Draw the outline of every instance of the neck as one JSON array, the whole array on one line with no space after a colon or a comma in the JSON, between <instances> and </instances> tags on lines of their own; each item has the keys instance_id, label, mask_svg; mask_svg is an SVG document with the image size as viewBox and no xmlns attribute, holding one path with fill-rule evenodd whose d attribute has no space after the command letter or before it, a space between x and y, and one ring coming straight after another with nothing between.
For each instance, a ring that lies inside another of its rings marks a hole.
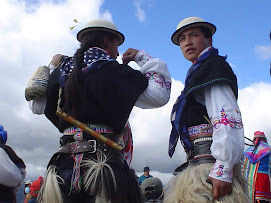
<instances>
[{"instance_id":1,"label":"neck","mask_svg":"<svg viewBox=\"0 0 271 203\"><path fill-rule=\"evenodd\" d=\"M210 46L206 47L199 55L198 58L193 61L193 63L194 65L197 61L199 57L200 59L200 55L201 56L205 53L213 48L212 46Z\"/></svg>"}]
</instances>

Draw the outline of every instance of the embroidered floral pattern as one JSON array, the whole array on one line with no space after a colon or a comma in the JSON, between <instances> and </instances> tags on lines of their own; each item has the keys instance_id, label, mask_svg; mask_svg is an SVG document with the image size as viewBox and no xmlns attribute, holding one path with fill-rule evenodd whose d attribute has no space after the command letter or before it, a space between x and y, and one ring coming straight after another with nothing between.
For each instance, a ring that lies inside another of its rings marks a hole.
<instances>
[{"instance_id":1,"label":"embroidered floral pattern","mask_svg":"<svg viewBox=\"0 0 271 203\"><path fill-rule=\"evenodd\" d=\"M155 72L147 72L145 75L145 77L151 80L152 80L156 81L154 82L158 84L163 88L167 88L165 89L169 90L171 89L171 82L166 82L165 78L161 75Z\"/></svg>"},{"instance_id":2,"label":"embroidered floral pattern","mask_svg":"<svg viewBox=\"0 0 271 203\"><path fill-rule=\"evenodd\" d=\"M219 165L219 167L216 173L217 177L222 177L224 170L224 165L220 164L222 165Z\"/></svg>"},{"instance_id":3,"label":"embroidered floral pattern","mask_svg":"<svg viewBox=\"0 0 271 203\"><path fill-rule=\"evenodd\" d=\"M143 51L141 51L140 50L139 55L137 60L143 64L144 64L149 61L153 59L150 55Z\"/></svg>"},{"instance_id":4,"label":"embroidered floral pattern","mask_svg":"<svg viewBox=\"0 0 271 203\"><path fill-rule=\"evenodd\" d=\"M231 128L241 129L243 128L243 124L241 119L239 118L228 117L224 109L222 108L220 112L220 117L216 117L212 119L210 119L213 125L213 128L216 129L220 128L221 125L230 125Z\"/></svg>"}]
</instances>

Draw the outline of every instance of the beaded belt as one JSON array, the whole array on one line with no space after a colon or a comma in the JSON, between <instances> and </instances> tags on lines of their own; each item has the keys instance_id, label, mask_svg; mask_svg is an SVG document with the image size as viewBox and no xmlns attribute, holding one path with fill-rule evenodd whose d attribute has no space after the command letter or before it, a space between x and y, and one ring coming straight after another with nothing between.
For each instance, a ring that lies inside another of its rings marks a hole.
<instances>
[{"instance_id":1,"label":"beaded belt","mask_svg":"<svg viewBox=\"0 0 271 203\"><path fill-rule=\"evenodd\" d=\"M191 141L192 140L193 140L199 137L207 136L211 136L212 132L212 127L208 124L203 124L201 125L193 126L188 128L188 133Z\"/></svg>"},{"instance_id":2,"label":"beaded belt","mask_svg":"<svg viewBox=\"0 0 271 203\"><path fill-rule=\"evenodd\" d=\"M101 125L87 124L88 127L100 133L114 133L112 129L109 127L105 125ZM68 128L64 130L63 134L66 135L72 135L76 133L83 132L81 128L75 127L70 127L72 128Z\"/></svg>"}]
</instances>

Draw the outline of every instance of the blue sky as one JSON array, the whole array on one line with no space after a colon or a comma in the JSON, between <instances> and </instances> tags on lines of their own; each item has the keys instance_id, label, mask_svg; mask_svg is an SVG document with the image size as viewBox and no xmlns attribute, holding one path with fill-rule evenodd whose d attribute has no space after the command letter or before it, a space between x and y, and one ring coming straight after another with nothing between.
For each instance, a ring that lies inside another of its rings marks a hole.
<instances>
[{"instance_id":1,"label":"blue sky","mask_svg":"<svg viewBox=\"0 0 271 203\"><path fill-rule=\"evenodd\" d=\"M229 56L227 60L231 65L238 78L239 88L239 96L238 103L241 109L244 126L245 136L252 138L254 132L258 130L265 132L270 143L271 141L271 110L270 106L271 96L271 79L269 72L271 57L269 34L271 27L271 1L233 1L214 1L149 0L48 0L44 1L36 0L0 0L0 6L2 10L0 14L0 78L0 124L4 126L8 133L9 137L7 142L25 162L27 166L27 179L32 179L45 174L46 167L52 155L57 151L60 134L56 128L42 115L35 115L29 110L28 103L24 97L24 91L31 74L40 66L49 64L53 55L60 53L71 56L79 46L75 36L81 28L77 27L72 31L68 28L76 24L72 20L76 19L84 25L89 21L97 18L101 18L113 21L126 38L125 43L118 48L121 55L129 48L142 49L154 57L164 60L168 65L172 79L171 98L167 105L161 108L149 110L134 108L129 119L132 127L134 142L134 155L132 166L140 175L145 165L150 166L152 174L162 179L164 185L172 175L173 170L185 161L185 155L182 147L179 143L172 159L167 156L168 140L171 128L169 118L172 107L183 87L183 83L187 70L191 64L183 58L180 48L171 42L171 36L180 21L188 16L198 16L216 25L217 31L213 38L213 46L219 49L220 54Z\"/></svg>"},{"instance_id":2,"label":"blue sky","mask_svg":"<svg viewBox=\"0 0 271 203\"><path fill-rule=\"evenodd\" d=\"M107 9L112 13L113 19L120 31L124 33L126 37L124 45L120 47L120 51L124 52L129 47L144 49L154 56L161 58L167 62L173 78L183 81L190 63L184 59L178 46L173 45L170 39L178 24L183 19L190 16L198 16L216 25L217 31L213 37L214 47L218 48L221 55L227 55L229 64L233 64L233 68L239 80L239 87L244 87L251 83L261 81L270 82L269 69L269 64L271 57L270 49L267 58L263 58L263 53L256 52L260 46L270 46L269 35L271 28L271 1L236 1L232 0L228 1L191 1L169 0L144 0L140 1L114 0L115 1L106 0L101 9ZM137 14L141 8L141 19Z\"/></svg>"}]
</instances>

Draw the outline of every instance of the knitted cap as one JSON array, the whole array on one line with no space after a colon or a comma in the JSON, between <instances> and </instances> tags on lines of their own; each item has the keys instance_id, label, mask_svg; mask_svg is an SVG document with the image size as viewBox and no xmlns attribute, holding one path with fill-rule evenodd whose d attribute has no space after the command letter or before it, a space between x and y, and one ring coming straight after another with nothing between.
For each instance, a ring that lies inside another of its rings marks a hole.
<instances>
[{"instance_id":1,"label":"knitted cap","mask_svg":"<svg viewBox=\"0 0 271 203\"><path fill-rule=\"evenodd\" d=\"M161 192L163 190L163 186L162 181L158 178L148 178L146 179L145 179L142 183L140 187L141 187L142 194L148 194L157 192Z\"/></svg>"},{"instance_id":2,"label":"knitted cap","mask_svg":"<svg viewBox=\"0 0 271 203\"><path fill-rule=\"evenodd\" d=\"M257 131L254 133L254 139L256 139L258 137L265 138L266 140L266 137L264 133L265 132Z\"/></svg>"},{"instance_id":3,"label":"knitted cap","mask_svg":"<svg viewBox=\"0 0 271 203\"><path fill-rule=\"evenodd\" d=\"M39 191L44 181L43 177L39 176L37 180L33 181L30 187L30 194L35 197L39 196L38 195L38 189Z\"/></svg>"},{"instance_id":4,"label":"knitted cap","mask_svg":"<svg viewBox=\"0 0 271 203\"><path fill-rule=\"evenodd\" d=\"M1 124L0 127L0 134L4 145L6 143L7 139L7 132L5 131L3 126ZM0 142L1 144L1 140L0 138Z\"/></svg>"}]
</instances>

